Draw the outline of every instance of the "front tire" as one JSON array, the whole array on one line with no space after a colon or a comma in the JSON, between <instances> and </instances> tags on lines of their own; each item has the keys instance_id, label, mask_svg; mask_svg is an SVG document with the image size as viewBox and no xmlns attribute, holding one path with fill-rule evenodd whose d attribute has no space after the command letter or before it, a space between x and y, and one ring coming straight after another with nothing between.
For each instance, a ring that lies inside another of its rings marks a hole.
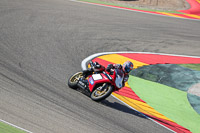
<instances>
[{"instance_id":1,"label":"front tire","mask_svg":"<svg viewBox=\"0 0 200 133\"><path fill-rule=\"evenodd\" d=\"M103 100L107 98L109 96L111 96L109 95L113 92L114 88L112 85L108 85L103 91L98 90L99 87L100 87L102 86L98 86L97 89L96 87L92 93L91 92L90 98L93 100L98 102Z\"/></svg>"},{"instance_id":2,"label":"front tire","mask_svg":"<svg viewBox=\"0 0 200 133\"><path fill-rule=\"evenodd\" d=\"M68 79L68 86L73 89L76 89L77 88L77 84L80 78L83 77L83 73L82 72L78 72L73 75L69 77L71 78Z\"/></svg>"}]
</instances>

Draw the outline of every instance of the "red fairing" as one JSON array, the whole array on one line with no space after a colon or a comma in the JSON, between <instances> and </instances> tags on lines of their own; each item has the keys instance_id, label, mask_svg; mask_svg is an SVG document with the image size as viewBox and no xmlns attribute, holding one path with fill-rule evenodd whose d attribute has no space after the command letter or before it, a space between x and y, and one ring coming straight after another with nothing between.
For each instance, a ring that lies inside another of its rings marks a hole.
<instances>
[{"instance_id":1,"label":"red fairing","mask_svg":"<svg viewBox=\"0 0 200 133\"><path fill-rule=\"evenodd\" d=\"M115 79L115 76L116 78L115 73L114 71L114 74L110 75L111 78L112 76L112 81L107 78L106 75L102 74L104 73L90 75L88 78L89 86L89 90L92 92L94 88L97 84L108 83L113 84L111 85L115 86L115 81L114 83ZM106 73L109 75L109 74L107 71Z\"/></svg>"}]
</instances>

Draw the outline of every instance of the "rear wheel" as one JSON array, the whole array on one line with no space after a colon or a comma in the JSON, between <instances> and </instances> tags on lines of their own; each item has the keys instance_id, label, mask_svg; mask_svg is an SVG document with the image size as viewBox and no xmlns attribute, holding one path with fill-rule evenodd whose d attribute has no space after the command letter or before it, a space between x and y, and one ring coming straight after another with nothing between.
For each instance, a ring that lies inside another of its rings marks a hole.
<instances>
[{"instance_id":1,"label":"rear wheel","mask_svg":"<svg viewBox=\"0 0 200 133\"><path fill-rule=\"evenodd\" d=\"M68 81L68 86L73 89L76 89L77 87L78 80L82 77L83 77L83 73L82 72L78 72L76 73L69 78Z\"/></svg>"},{"instance_id":2,"label":"rear wheel","mask_svg":"<svg viewBox=\"0 0 200 133\"><path fill-rule=\"evenodd\" d=\"M91 94L90 96L92 100L97 101L101 101L105 99L109 96L111 96L109 95L113 92L114 88L112 85L107 85L107 87L102 90L101 89L103 85L102 85L100 86L99 86L96 88L94 90Z\"/></svg>"}]
</instances>

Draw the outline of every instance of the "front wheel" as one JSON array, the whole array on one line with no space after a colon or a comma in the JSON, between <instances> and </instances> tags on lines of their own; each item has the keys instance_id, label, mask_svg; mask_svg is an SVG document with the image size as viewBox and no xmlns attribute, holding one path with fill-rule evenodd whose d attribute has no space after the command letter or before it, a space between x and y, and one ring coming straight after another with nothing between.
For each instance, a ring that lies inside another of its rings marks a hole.
<instances>
[{"instance_id":1,"label":"front wheel","mask_svg":"<svg viewBox=\"0 0 200 133\"><path fill-rule=\"evenodd\" d=\"M78 72L76 73L69 78L68 81L68 86L73 89L76 89L77 88L77 84L80 78L83 77L83 73L82 72Z\"/></svg>"},{"instance_id":2,"label":"front wheel","mask_svg":"<svg viewBox=\"0 0 200 133\"><path fill-rule=\"evenodd\" d=\"M107 85L107 87L102 90L101 91L102 86L97 86L99 87L95 88L93 92L91 93L90 98L95 101L101 101L105 99L109 96L111 96L109 95L113 92L114 88L112 85Z\"/></svg>"}]
</instances>

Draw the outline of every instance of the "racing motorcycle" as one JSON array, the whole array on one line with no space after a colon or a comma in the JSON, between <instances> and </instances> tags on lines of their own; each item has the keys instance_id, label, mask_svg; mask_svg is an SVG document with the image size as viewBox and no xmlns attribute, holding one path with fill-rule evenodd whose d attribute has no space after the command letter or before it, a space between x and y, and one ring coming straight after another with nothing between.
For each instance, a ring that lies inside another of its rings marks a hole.
<instances>
[{"instance_id":1,"label":"racing motorcycle","mask_svg":"<svg viewBox=\"0 0 200 133\"><path fill-rule=\"evenodd\" d=\"M105 99L109 96L111 95L111 93L120 89L123 87L123 83L124 73L117 69L111 69L109 73L107 70L106 72L105 67L101 66L101 68L98 68L96 64L96 63L99 65L96 61L95 63L91 61L89 63L91 68L88 68L89 74L85 75L84 76L84 71L73 74L68 80L68 86L73 89L80 89L84 91L92 100L97 101L101 101Z\"/></svg>"}]
</instances>

